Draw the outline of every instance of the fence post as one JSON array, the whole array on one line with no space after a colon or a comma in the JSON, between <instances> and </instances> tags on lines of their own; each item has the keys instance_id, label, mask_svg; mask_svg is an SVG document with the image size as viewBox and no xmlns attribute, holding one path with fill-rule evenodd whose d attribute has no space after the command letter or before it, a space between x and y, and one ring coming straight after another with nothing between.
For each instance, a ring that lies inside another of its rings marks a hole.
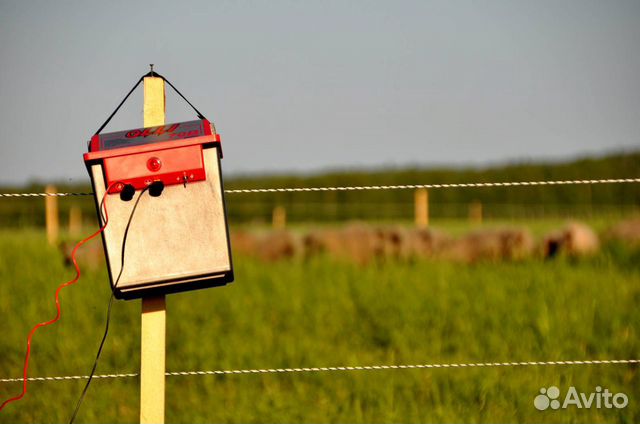
<instances>
[{"instance_id":1,"label":"fence post","mask_svg":"<svg viewBox=\"0 0 640 424\"><path fill-rule=\"evenodd\" d=\"M165 412L165 367L166 303L164 294L159 296L142 298L141 319L141 356L140 379L140 423L164 424ZM155 77L144 77L144 127L151 127L165 124L165 88L163 79Z\"/></svg>"},{"instance_id":2,"label":"fence post","mask_svg":"<svg viewBox=\"0 0 640 424\"><path fill-rule=\"evenodd\" d=\"M69 212L69 217L68 230L70 235L75 236L81 233L82 227L82 212L80 208L76 206L71 206Z\"/></svg>"},{"instance_id":3,"label":"fence post","mask_svg":"<svg viewBox=\"0 0 640 424\"><path fill-rule=\"evenodd\" d=\"M483 212L482 203L478 201L473 201L469 206L469 220L474 223L481 224L483 221Z\"/></svg>"},{"instance_id":4,"label":"fence post","mask_svg":"<svg viewBox=\"0 0 640 424\"><path fill-rule=\"evenodd\" d=\"M280 206L275 206L272 212L272 227L275 229L284 229L286 225L286 211L284 207Z\"/></svg>"},{"instance_id":5,"label":"fence post","mask_svg":"<svg viewBox=\"0 0 640 424\"><path fill-rule=\"evenodd\" d=\"M59 227L58 204L58 196L45 196L45 211L46 231L48 243L51 245L55 245L58 239ZM52 185L47 185L45 189L45 193L57 193L56 187Z\"/></svg>"},{"instance_id":6,"label":"fence post","mask_svg":"<svg viewBox=\"0 0 640 424\"><path fill-rule=\"evenodd\" d=\"M415 189L414 200L415 223L418 228L424 228L428 227L429 223L429 214L428 193L427 189L423 188Z\"/></svg>"}]
</instances>

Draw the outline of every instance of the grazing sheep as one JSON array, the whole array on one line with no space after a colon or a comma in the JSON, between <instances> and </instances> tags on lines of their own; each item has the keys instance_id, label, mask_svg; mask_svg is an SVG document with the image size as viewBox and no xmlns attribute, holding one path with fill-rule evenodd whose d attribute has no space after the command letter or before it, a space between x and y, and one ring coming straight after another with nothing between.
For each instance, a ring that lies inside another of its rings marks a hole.
<instances>
[{"instance_id":1,"label":"grazing sheep","mask_svg":"<svg viewBox=\"0 0 640 424\"><path fill-rule=\"evenodd\" d=\"M252 255L256 254L258 241L257 239L253 234L243 230L232 230L230 233L230 243L234 254L237 253Z\"/></svg>"},{"instance_id":2,"label":"grazing sheep","mask_svg":"<svg viewBox=\"0 0 640 424\"><path fill-rule=\"evenodd\" d=\"M354 223L348 225L341 229L333 229L313 232L305 236L303 242L305 250L307 256L311 256L316 254L325 253L337 259L344 259L351 260L359 264L367 264L380 255L380 244L375 231L365 224Z\"/></svg>"},{"instance_id":3,"label":"grazing sheep","mask_svg":"<svg viewBox=\"0 0 640 424\"><path fill-rule=\"evenodd\" d=\"M608 239L622 242L633 245L640 245L640 218L636 218L620 222L613 226L606 231L605 235Z\"/></svg>"},{"instance_id":4,"label":"grazing sheep","mask_svg":"<svg viewBox=\"0 0 640 424\"><path fill-rule=\"evenodd\" d=\"M436 256L444 250L451 244L451 238L446 234L440 231L429 228L424 229L408 230L406 240L411 256L419 258L432 257Z\"/></svg>"},{"instance_id":5,"label":"grazing sheep","mask_svg":"<svg viewBox=\"0 0 640 424\"><path fill-rule=\"evenodd\" d=\"M588 255L596 253L599 249L600 244L598 237L593 230L583 223L572 222L562 229L554 232L546 236L543 241L543 249L545 258L553 258L563 253L569 256L574 257Z\"/></svg>"},{"instance_id":6,"label":"grazing sheep","mask_svg":"<svg viewBox=\"0 0 640 424\"><path fill-rule=\"evenodd\" d=\"M378 256L384 259L390 259L394 260L401 259L406 259L412 256L413 251L412 249L410 237L406 231L400 228L379 228L375 230L375 236L377 240L377 246Z\"/></svg>"},{"instance_id":7,"label":"grazing sheep","mask_svg":"<svg viewBox=\"0 0 640 424\"><path fill-rule=\"evenodd\" d=\"M529 230L525 229L506 229L501 231L502 243L502 258L510 260L520 260L531 256L534 250L534 240Z\"/></svg>"},{"instance_id":8,"label":"grazing sheep","mask_svg":"<svg viewBox=\"0 0 640 424\"><path fill-rule=\"evenodd\" d=\"M339 244L339 242L336 230L317 230L308 234L303 237L303 246L305 254L308 257L328 252L332 246Z\"/></svg>"},{"instance_id":9,"label":"grazing sheep","mask_svg":"<svg viewBox=\"0 0 640 424\"><path fill-rule=\"evenodd\" d=\"M290 232L285 230L280 230L269 233L258 240L256 252L257 256L264 261L271 262L287 258L292 258L301 254L302 248L299 238Z\"/></svg>"},{"instance_id":10,"label":"grazing sheep","mask_svg":"<svg viewBox=\"0 0 640 424\"><path fill-rule=\"evenodd\" d=\"M443 257L451 260L469 263L485 260L491 261L508 260L518 260L523 259L530 255L533 249L533 239L529 231L525 229L489 229L485 230L473 232L458 240L448 245L444 250Z\"/></svg>"},{"instance_id":11,"label":"grazing sheep","mask_svg":"<svg viewBox=\"0 0 640 424\"><path fill-rule=\"evenodd\" d=\"M76 259L80 267L83 268L87 267L91 269L96 269L105 263L104 251L102 243L88 243L81 246L76 253ZM58 246L63 256L65 266L73 267L72 254L73 250L76 245L74 242L63 242Z\"/></svg>"},{"instance_id":12,"label":"grazing sheep","mask_svg":"<svg viewBox=\"0 0 640 424\"><path fill-rule=\"evenodd\" d=\"M376 235L378 239L379 249L379 256L384 259L402 260L431 257L442 251L450 242L450 238L443 233L429 228L421 229L406 229L395 227L390 228L380 228L376 229Z\"/></svg>"},{"instance_id":13,"label":"grazing sheep","mask_svg":"<svg viewBox=\"0 0 640 424\"><path fill-rule=\"evenodd\" d=\"M362 265L369 263L381 255L381 245L375 231L366 225L356 223L348 225L339 232L340 245L335 248L335 253Z\"/></svg>"}]
</instances>

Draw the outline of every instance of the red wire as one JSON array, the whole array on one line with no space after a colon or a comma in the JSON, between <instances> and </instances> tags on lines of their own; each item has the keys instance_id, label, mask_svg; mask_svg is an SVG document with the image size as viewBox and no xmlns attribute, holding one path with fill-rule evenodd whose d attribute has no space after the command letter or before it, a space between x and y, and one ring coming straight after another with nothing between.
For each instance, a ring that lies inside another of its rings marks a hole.
<instances>
[{"instance_id":1,"label":"red wire","mask_svg":"<svg viewBox=\"0 0 640 424\"><path fill-rule=\"evenodd\" d=\"M61 309L59 299L59 292L65 287L76 283L79 279L81 275L80 269L76 261L75 255L79 247L91 240L103 232L108 223L108 217L106 205L106 196L116 182L110 185L105 192L100 205L103 205L105 217L105 222L96 232L77 243L74 248L71 255L76 272L76 277L60 285L55 292L55 298L57 313L55 318L46 322L42 322L34 326L28 335L27 342L27 347L23 371L23 388L21 394L5 401L0 405L0 411L9 403L22 399L27 392L28 375L27 375L31 350L31 346L32 338L37 329L41 327L47 326L56 322L60 319L61 313Z\"/></svg>"}]
</instances>

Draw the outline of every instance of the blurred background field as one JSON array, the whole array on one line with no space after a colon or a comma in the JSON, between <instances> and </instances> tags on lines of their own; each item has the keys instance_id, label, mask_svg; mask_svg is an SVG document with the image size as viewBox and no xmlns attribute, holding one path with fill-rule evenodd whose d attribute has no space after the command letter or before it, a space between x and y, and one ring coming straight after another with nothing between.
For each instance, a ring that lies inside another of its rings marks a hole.
<instances>
[{"instance_id":1,"label":"blurred background field","mask_svg":"<svg viewBox=\"0 0 640 424\"><path fill-rule=\"evenodd\" d=\"M268 262L234 249L236 282L226 287L168 296L167 371L395 364L546 360L625 359L640 358L640 247L603 238L598 254L580 257L561 256L550 261L536 255L515 261L479 261L469 264L431 258L404 260L378 260L362 265L321 254ZM167 377L167 422L636 422L640 421L638 365L595 365L497 368L336 372L332 373ZM640 189L636 183L616 185L501 189L430 190L430 228L459 237L474 231L516 226L530 230L537 244L546 233L577 217L599 235L621 220L637 217ZM0 318L5 324L0 341L0 377L20 376L26 335L33 324L54 316L53 292L59 283L71 277L74 271L65 264L65 248L48 245L44 230L42 198L0 200ZM294 234L342 227L349 221L410 229L413 225L413 191L276 195L228 195L231 233L269 234L273 206L283 206L287 212L287 228ZM35 335L30 376L88 374L103 330L109 290L105 267L87 256L80 282L62 292L63 316L58 324L41 330ZM531 174L491 170L478 173L384 173L367 178L358 174L305 178L230 179L226 188L453 182L578 178L568 164L536 168ZM84 383L80 381L31 382L28 396L3 410L0 422L66 422ZM135 422L138 418L138 378L94 380L79 416L78 422ZM97 373L137 372L139 368L139 301L115 302L109 336ZM552 385L590 392L598 385L630 396L628 408L537 412L532 403L540 388ZM61 243L78 238L65 232L65 218L71 205L83 208L85 234L95 228L92 198L60 198ZM584 174L599 178L637 175L639 155L632 155L599 174ZM483 222L468 219L468 202L483 202ZM19 393L20 383L0 383L0 399ZM333 216L320 207L333 195ZM86 248L100 257L99 241ZM582 161L582 166L608 161ZM451 213L451 205L460 205L457 213Z\"/></svg>"},{"instance_id":2,"label":"blurred background field","mask_svg":"<svg viewBox=\"0 0 640 424\"><path fill-rule=\"evenodd\" d=\"M532 360L639 358L640 251L611 245L595 257L579 260L561 259L552 262L486 263L464 266L442 261L386 262L365 267L324 257L264 263L253 258L236 255L237 282L227 287L169 296L167 371L286 367ZM444 421L487 422L639 422L638 367L629 365L568 366L351 372L331 373L174 377L167 378L167 422L421 422ZM5 326L0 342L2 377L19 377L23 357L25 337L32 324L54 315L52 293L58 283L72 275L58 250L48 246L43 232L36 230L3 230L0 234L0 313ZM90 369L103 328L109 291L105 269L88 270L79 283L62 292L63 320L35 335L30 375L37 376L86 374ZM0 417L1 422L66 422L82 387L83 381L33 382L25 399L8 407ZM78 422L135 422L138 418L138 378L94 380L79 416ZM137 372L139 365L139 301L115 303L110 334L97 373ZM628 408L538 412L532 402L540 387L554 385L592 392L596 385L627 393L630 399ZM20 383L2 383L0 397L4 398L19 392Z\"/></svg>"}]
</instances>

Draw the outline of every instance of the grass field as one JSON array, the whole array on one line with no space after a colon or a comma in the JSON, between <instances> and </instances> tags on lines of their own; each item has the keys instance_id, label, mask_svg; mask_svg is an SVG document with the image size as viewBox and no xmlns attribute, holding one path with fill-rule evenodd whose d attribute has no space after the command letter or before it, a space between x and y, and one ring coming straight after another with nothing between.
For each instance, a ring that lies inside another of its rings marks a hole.
<instances>
[{"instance_id":1,"label":"grass field","mask_svg":"<svg viewBox=\"0 0 640 424\"><path fill-rule=\"evenodd\" d=\"M168 297L167 364L168 371L321 366L580 359L640 359L640 253L610 245L600 256L589 260L460 265L442 262L389 263L366 267L319 258L308 261L287 261L266 265L250 258L235 257L236 283L226 287L174 295ZM622 365L565 366L335 372L329 373L167 377L167 422L640 422L640 378L638 366ZM61 254L47 245L43 234L34 230L0 231L0 378L20 376L27 332L35 323L54 317L53 293L57 285L74 274L63 266ZM41 330L35 335L30 376L86 374L90 369L102 333L109 292L105 269L87 271L79 283L62 291L63 316L59 323ZM31 382L27 397L0 412L0 422L67 422L84 381ZM94 380L78 417L78 422L138 422L138 378ZM139 301L115 303L111 329L97 373L139 371ZM625 409L568 409L537 411L532 402L541 387L558 386L564 392L571 386L590 394L597 385L628 394L629 404ZM0 383L0 400L19 393L21 383Z\"/></svg>"}]
</instances>

